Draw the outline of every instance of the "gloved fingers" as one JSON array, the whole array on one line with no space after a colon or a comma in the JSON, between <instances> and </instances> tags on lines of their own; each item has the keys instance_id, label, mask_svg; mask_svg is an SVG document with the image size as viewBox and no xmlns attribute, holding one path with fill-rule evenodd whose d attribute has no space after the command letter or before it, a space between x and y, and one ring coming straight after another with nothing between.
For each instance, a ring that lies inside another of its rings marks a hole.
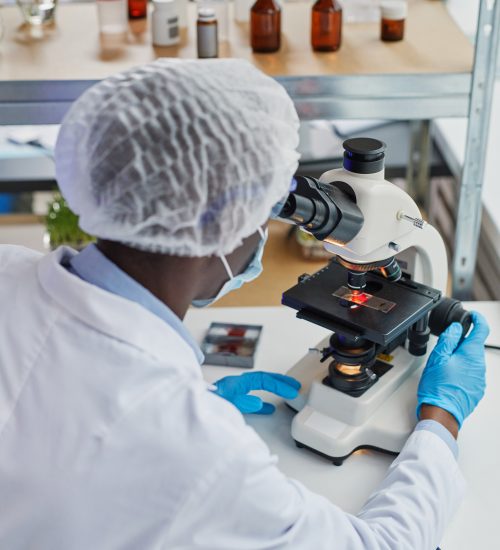
<instances>
[{"instance_id":1,"label":"gloved fingers","mask_svg":"<svg viewBox=\"0 0 500 550\"><path fill-rule=\"evenodd\" d=\"M299 391L301 387L301 383L296 379L290 376L277 373L268 373L270 376L276 379L286 383L291 386L297 389Z\"/></svg>"},{"instance_id":2,"label":"gloved fingers","mask_svg":"<svg viewBox=\"0 0 500 550\"><path fill-rule=\"evenodd\" d=\"M465 341L471 343L484 344L489 334L489 327L487 322L483 315L475 311L471 311L471 316L473 323L473 328L468 336Z\"/></svg>"},{"instance_id":3,"label":"gloved fingers","mask_svg":"<svg viewBox=\"0 0 500 550\"><path fill-rule=\"evenodd\" d=\"M273 404L265 402L264 401L262 408L254 414L268 415L274 413L274 412L276 408Z\"/></svg>"},{"instance_id":4,"label":"gloved fingers","mask_svg":"<svg viewBox=\"0 0 500 550\"><path fill-rule=\"evenodd\" d=\"M434 354L442 356L451 356L454 352L461 338L463 333L463 329L461 323L455 322L448 326L446 330L442 332L434 349L431 355Z\"/></svg>"},{"instance_id":5,"label":"gloved fingers","mask_svg":"<svg viewBox=\"0 0 500 550\"><path fill-rule=\"evenodd\" d=\"M263 371L258 371L250 373L245 373L240 376L242 394L250 391L259 390L265 390L287 398L293 398L297 396L298 390L300 387L300 383L296 380L288 376L275 373L271 373Z\"/></svg>"},{"instance_id":6,"label":"gloved fingers","mask_svg":"<svg viewBox=\"0 0 500 550\"><path fill-rule=\"evenodd\" d=\"M256 413L260 411L263 407L264 403L259 397L251 395L239 395L234 398L233 403L240 411L245 414L252 413Z\"/></svg>"},{"instance_id":7,"label":"gloved fingers","mask_svg":"<svg viewBox=\"0 0 500 550\"><path fill-rule=\"evenodd\" d=\"M238 392L239 386L240 385L239 376L226 376L219 380L214 382L215 390L212 390L222 397L227 397L237 392ZM240 393L246 393L245 391Z\"/></svg>"},{"instance_id":8,"label":"gloved fingers","mask_svg":"<svg viewBox=\"0 0 500 550\"><path fill-rule=\"evenodd\" d=\"M258 375L255 380L259 387L253 387L252 389L258 389L268 391L282 397L289 399L293 399L297 397L298 393L298 389L296 386L296 380L291 385L288 381L289 377L282 375L276 378L275 373L257 372L252 374Z\"/></svg>"}]
</instances>

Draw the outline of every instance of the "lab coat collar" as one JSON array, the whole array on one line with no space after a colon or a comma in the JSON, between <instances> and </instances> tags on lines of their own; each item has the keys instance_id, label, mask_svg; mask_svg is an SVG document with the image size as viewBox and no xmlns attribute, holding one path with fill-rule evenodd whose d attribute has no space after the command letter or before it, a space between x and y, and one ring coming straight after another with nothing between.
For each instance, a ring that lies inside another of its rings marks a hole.
<instances>
[{"instance_id":1,"label":"lab coat collar","mask_svg":"<svg viewBox=\"0 0 500 550\"><path fill-rule=\"evenodd\" d=\"M112 293L139 304L150 311L166 323L171 326L174 331L182 337L193 350L200 365L204 362L204 357L199 346L180 319L170 308L129 275L123 271L100 251L95 244L91 244L69 260L71 271L85 281Z\"/></svg>"},{"instance_id":2,"label":"lab coat collar","mask_svg":"<svg viewBox=\"0 0 500 550\"><path fill-rule=\"evenodd\" d=\"M63 309L84 323L103 333L141 349L160 360L171 359L175 349L175 361L183 366L191 365L194 372L201 378L201 371L194 350L172 328L161 319L140 305L88 283L68 272L62 263L66 264L77 252L68 247L61 247L40 259L38 266L38 276L40 283L49 296Z\"/></svg>"}]
</instances>

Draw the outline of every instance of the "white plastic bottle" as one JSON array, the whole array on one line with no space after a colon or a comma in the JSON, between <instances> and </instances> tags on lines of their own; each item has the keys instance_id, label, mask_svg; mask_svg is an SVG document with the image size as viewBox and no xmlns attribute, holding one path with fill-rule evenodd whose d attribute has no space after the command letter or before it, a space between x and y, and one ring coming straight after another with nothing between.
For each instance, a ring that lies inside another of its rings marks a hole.
<instances>
[{"instance_id":1,"label":"white plastic bottle","mask_svg":"<svg viewBox=\"0 0 500 550\"><path fill-rule=\"evenodd\" d=\"M171 46L179 43L180 39L179 26L180 28L179 17L179 6L177 0L153 0L152 29L152 35L153 45L158 46Z\"/></svg>"}]
</instances>

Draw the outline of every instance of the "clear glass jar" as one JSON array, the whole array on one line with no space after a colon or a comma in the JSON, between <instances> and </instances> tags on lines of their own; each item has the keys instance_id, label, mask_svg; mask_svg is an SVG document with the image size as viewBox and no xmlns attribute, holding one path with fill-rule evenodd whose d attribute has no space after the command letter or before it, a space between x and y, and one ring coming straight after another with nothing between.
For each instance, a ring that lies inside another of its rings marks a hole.
<instances>
[{"instance_id":1,"label":"clear glass jar","mask_svg":"<svg viewBox=\"0 0 500 550\"><path fill-rule=\"evenodd\" d=\"M55 12L57 4L57 0L16 0L17 4L21 10L26 23L34 27L53 23L55 19Z\"/></svg>"},{"instance_id":2,"label":"clear glass jar","mask_svg":"<svg viewBox=\"0 0 500 550\"><path fill-rule=\"evenodd\" d=\"M128 5L127 0L97 0L98 18L100 33L106 35L125 35L128 27Z\"/></svg>"}]
</instances>

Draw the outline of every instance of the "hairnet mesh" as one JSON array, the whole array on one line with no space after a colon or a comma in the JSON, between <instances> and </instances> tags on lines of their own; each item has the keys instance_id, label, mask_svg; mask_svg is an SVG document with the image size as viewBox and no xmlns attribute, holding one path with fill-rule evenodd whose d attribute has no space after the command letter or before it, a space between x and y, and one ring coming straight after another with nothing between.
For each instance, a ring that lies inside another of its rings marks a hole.
<instances>
[{"instance_id":1,"label":"hairnet mesh","mask_svg":"<svg viewBox=\"0 0 500 550\"><path fill-rule=\"evenodd\" d=\"M56 170L59 186L71 209L80 217L79 224L83 230L98 237L118 241L143 250L185 256L200 256L230 253L268 217L272 207L287 191L298 161L298 119L291 100L281 86L248 63L240 60L195 60L185 61L161 59L151 64L130 70L102 81L87 91L76 101L63 121L56 146Z\"/></svg>"}]
</instances>

